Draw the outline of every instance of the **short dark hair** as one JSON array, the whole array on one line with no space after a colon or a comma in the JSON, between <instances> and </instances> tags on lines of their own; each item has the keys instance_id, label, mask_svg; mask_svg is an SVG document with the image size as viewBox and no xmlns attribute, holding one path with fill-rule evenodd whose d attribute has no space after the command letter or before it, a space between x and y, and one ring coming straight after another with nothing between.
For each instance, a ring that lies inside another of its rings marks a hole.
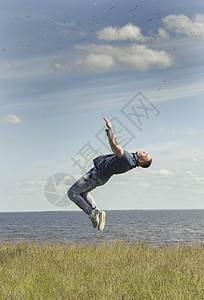
<instances>
[{"instance_id":1,"label":"short dark hair","mask_svg":"<svg viewBox=\"0 0 204 300\"><path fill-rule=\"evenodd\" d=\"M142 163L142 164L139 165L144 168L148 168L151 164L152 162L152 158L151 158L148 160L144 159Z\"/></svg>"}]
</instances>

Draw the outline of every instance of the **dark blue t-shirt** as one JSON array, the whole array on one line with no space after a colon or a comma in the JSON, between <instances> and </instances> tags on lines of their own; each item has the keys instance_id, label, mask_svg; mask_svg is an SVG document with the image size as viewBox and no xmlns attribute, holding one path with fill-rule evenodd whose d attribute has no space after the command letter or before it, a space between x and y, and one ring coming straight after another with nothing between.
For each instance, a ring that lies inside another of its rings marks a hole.
<instances>
[{"instance_id":1,"label":"dark blue t-shirt","mask_svg":"<svg viewBox=\"0 0 204 300\"><path fill-rule=\"evenodd\" d=\"M129 153L128 151L124 150L123 156L120 158L115 154L103 155L96 157L93 161L95 166L97 170L102 171L102 172L106 177L110 177L114 174L119 174L124 173L138 166L138 162L136 153Z\"/></svg>"}]
</instances>

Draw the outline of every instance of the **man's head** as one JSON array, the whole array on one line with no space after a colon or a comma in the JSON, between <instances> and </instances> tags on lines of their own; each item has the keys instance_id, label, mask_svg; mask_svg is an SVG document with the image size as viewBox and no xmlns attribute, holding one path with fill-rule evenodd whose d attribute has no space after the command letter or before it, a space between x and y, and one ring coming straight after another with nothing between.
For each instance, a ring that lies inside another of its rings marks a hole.
<instances>
[{"instance_id":1,"label":"man's head","mask_svg":"<svg viewBox=\"0 0 204 300\"><path fill-rule=\"evenodd\" d=\"M139 166L144 168L148 168L151 164L152 163L152 159L149 154L147 154L143 151L137 151L136 153L138 161Z\"/></svg>"}]
</instances>

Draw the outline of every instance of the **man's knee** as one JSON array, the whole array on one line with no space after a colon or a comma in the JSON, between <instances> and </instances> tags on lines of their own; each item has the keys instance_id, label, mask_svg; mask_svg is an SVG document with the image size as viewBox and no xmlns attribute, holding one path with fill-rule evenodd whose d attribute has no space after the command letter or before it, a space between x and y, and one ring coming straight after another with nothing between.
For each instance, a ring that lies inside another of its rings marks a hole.
<instances>
[{"instance_id":1,"label":"man's knee","mask_svg":"<svg viewBox=\"0 0 204 300\"><path fill-rule=\"evenodd\" d=\"M76 192L71 188L67 191L67 194L70 200L74 201L74 200L76 196Z\"/></svg>"}]
</instances>

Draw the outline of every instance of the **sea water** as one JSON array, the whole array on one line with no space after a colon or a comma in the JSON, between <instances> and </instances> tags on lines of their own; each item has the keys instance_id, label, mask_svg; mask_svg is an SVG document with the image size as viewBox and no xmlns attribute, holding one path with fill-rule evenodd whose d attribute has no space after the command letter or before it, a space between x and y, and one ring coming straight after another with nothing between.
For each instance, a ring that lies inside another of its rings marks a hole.
<instances>
[{"instance_id":1,"label":"sea water","mask_svg":"<svg viewBox=\"0 0 204 300\"><path fill-rule=\"evenodd\" d=\"M74 242L96 243L100 241L113 241L117 239L130 241L135 240L147 240L158 245L162 244L183 243L204 243L204 210L123 210L121 211L106 211L107 215L106 220L106 225L103 231L101 232L93 228L90 220L85 213L80 211L54 212L26 212L0 213L0 240L13 242L26 240L38 242L53 241L69 243Z\"/></svg>"}]
</instances>

